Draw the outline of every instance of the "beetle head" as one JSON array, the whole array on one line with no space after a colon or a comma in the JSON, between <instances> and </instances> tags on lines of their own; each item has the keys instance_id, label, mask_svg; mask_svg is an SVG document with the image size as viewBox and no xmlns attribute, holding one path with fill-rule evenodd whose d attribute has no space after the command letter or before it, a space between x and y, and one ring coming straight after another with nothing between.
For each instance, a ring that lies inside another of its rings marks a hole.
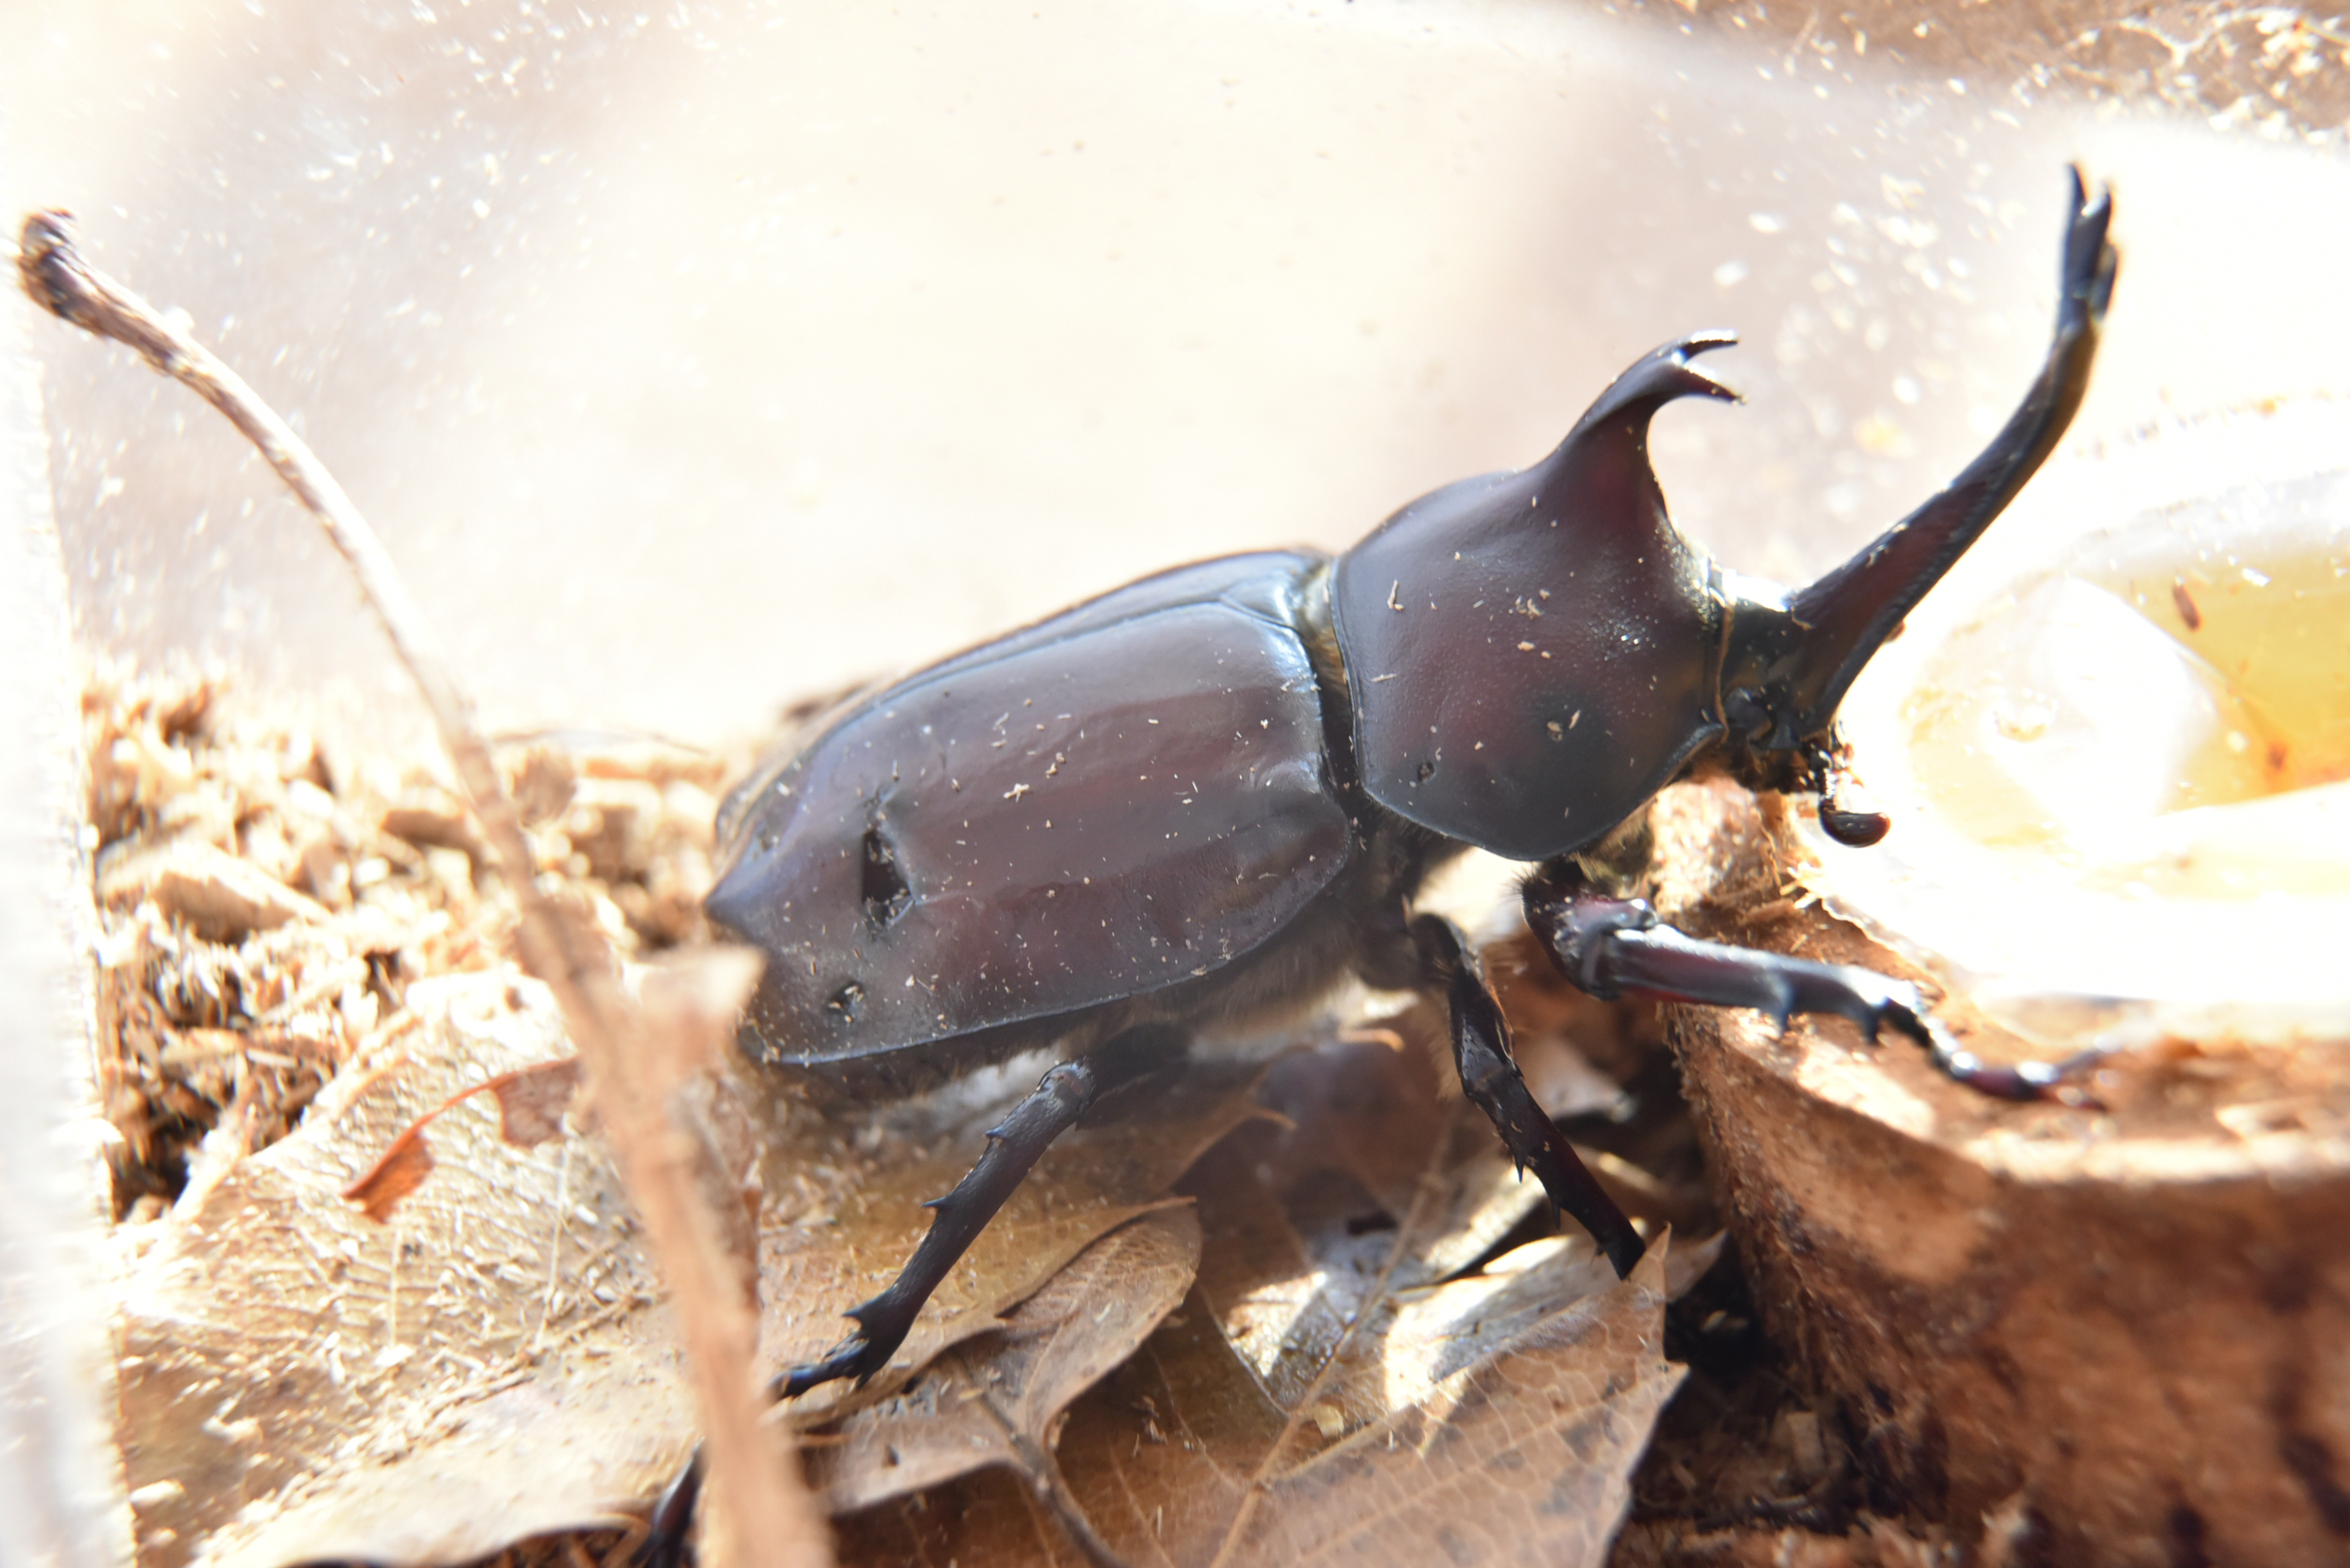
<instances>
[{"instance_id":1,"label":"beetle head","mask_svg":"<svg viewBox=\"0 0 2350 1568\"><path fill-rule=\"evenodd\" d=\"M1859 670L2039 467L2080 404L2116 269L2106 199L2087 202L2075 170L2056 331L2038 379L2006 426L1951 484L1843 566L1793 594L1719 570L1670 524L1648 457L1648 424L1663 404L1684 396L1733 397L1690 362L1731 335L1701 333L1656 350L1617 379L1551 455L1525 471L1460 482L1411 503L1336 563L1330 606L1353 703L1355 759L1370 798L1407 820L1512 858L1533 860L1587 849L1718 742L1733 773L1756 788L1823 790L1835 772L1835 712ZM1861 814L1836 814L1853 842L1883 831Z\"/></svg>"}]
</instances>

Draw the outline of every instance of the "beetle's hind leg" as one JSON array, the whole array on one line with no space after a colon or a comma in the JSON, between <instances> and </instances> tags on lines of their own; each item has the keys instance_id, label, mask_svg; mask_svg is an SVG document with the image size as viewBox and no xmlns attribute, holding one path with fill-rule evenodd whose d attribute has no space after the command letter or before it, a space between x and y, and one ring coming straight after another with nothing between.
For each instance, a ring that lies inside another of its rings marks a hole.
<instances>
[{"instance_id":1,"label":"beetle's hind leg","mask_svg":"<svg viewBox=\"0 0 2350 1568\"><path fill-rule=\"evenodd\" d=\"M1632 992L1668 1001L1756 1009L1771 1016L1782 1028L1794 1013L1833 1013L1851 1020L1873 1044L1887 1025L1912 1038L1945 1076L1986 1095L2012 1100L2082 1097L2064 1085L2067 1078L2098 1058L2094 1052L2061 1064L1989 1064L1964 1049L1928 1009L1915 987L1859 967L1828 964L1690 938L1659 920L1646 900L1609 896L1596 888L1571 857L1547 861L1524 886L1527 922L1565 976L1581 991L1606 1001Z\"/></svg>"},{"instance_id":2,"label":"beetle's hind leg","mask_svg":"<svg viewBox=\"0 0 2350 1568\"><path fill-rule=\"evenodd\" d=\"M1457 1069L1466 1096L1491 1119L1521 1169L1533 1169L1555 1206L1585 1226L1621 1276L1627 1275L1645 1251L1643 1238L1586 1167L1555 1123L1533 1097L1510 1051L1507 1022L1479 963L1456 926L1440 916L1421 915L1411 919L1408 929L1422 989L1447 999Z\"/></svg>"},{"instance_id":3,"label":"beetle's hind leg","mask_svg":"<svg viewBox=\"0 0 2350 1568\"><path fill-rule=\"evenodd\" d=\"M905 1339L922 1306L1054 1140L1077 1122L1100 1096L1164 1054L1149 1048L1161 1030L1148 1026L1128 1031L1084 1056L1059 1064L1045 1074L1035 1089L987 1134L987 1149L951 1192L924 1205L933 1210L933 1223L895 1280L881 1293L848 1311L859 1331L818 1362L791 1369L775 1379L776 1396L791 1398L831 1380L853 1376L860 1386L880 1371Z\"/></svg>"}]
</instances>

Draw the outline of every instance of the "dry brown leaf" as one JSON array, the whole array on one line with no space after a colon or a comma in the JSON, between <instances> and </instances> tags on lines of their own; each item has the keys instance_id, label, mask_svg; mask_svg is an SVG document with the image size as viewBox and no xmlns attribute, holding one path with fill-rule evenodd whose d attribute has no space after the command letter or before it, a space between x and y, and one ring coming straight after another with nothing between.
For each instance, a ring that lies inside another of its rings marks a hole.
<instances>
[{"instance_id":1,"label":"dry brown leaf","mask_svg":"<svg viewBox=\"0 0 2350 1568\"><path fill-rule=\"evenodd\" d=\"M185 1211L123 1233L131 1247L121 1400L143 1568L173 1568L202 1548L206 1563L256 1568L323 1559L447 1563L484 1555L526 1535L602 1523L648 1503L694 1439L691 1395L679 1375L675 1334L599 1143L573 1132L530 1150L512 1146L476 1092L503 1075L567 1060L559 1025L541 988L503 971L416 984L400 1058L332 1085L304 1125L269 1149L236 1163ZM768 1204L761 1239L767 1338L804 1354L837 1334L836 1315L896 1270L927 1218L916 1203L959 1177L999 1107L972 1105L950 1137L907 1106L886 1127L870 1112L827 1120L785 1106L764 1158ZM1063 1142L955 1277L914 1337L920 1355L981 1333L1098 1237L1158 1201L1199 1150L1251 1112L1248 1076L1201 1069ZM382 1226L338 1197L355 1172L433 1109L434 1175Z\"/></svg>"},{"instance_id":2,"label":"dry brown leaf","mask_svg":"<svg viewBox=\"0 0 2350 1568\"><path fill-rule=\"evenodd\" d=\"M908 1105L868 1109L864 1127L849 1139L810 1145L797 1130L778 1139L765 1171L770 1210L762 1240L762 1365L778 1367L813 1360L845 1336L847 1309L874 1295L893 1279L931 1222L921 1202L949 1190L977 1158L1006 1099L1029 1088L1037 1065L1030 1061ZM1249 1097L1256 1069L1196 1062L1117 1096L1053 1147L931 1298L893 1362L862 1394L841 1382L816 1390L795 1404L794 1424L810 1428L890 1393L945 1348L995 1327L998 1319L1099 1237L1157 1204L1201 1154L1238 1124L1258 1115Z\"/></svg>"},{"instance_id":3,"label":"dry brown leaf","mask_svg":"<svg viewBox=\"0 0 2350 1568\"><path fill-rule=\"evenodd\" d=\"M836 1522L836 1554L840 1563L953 1568L1096 1568L1043 1503L1007 1469L988 1467L900 1503L871 1509Z\"/></svg>"},{"instance_id":4,"label":"dry brown leaf","mask_svg":"<svg viewBox=\"0 0 2350 1568\"><path fill-rule=\"evenodd\" d=\"M1061 1563L1114 1556L1131 1564L1284 1563L1301 1560L1599 1563L1629 1500L1629 1474L1680 1371L1661 1360L1662 1303L1670 1267L1659 1248L1623 1283L1584 1241L1538 1240L1476 1266L1544 1202L1539 1188L1519 1182L1482 1116L1440 1090L1441 1066L1423 1053L1348 1043L1276 1064L1260 1097L1284 1120L1243 1125L1208 1152L1180 1185L1197 1198L1204 1234L1198 1285L1136 1356L1076 1401L1040 1465L1048 1485L1022 1485L985 1422L935 1397L938 1450L911 1437L896 1457L927 1490L840 1520L839 1557L847 1563ZM956 1464L956 1441L972 1443L973 1464ZM1080 1515L1073 1532L1057 1515L1066 1505ZM910 1392L930 1395L937 1368Z\"/></svg>"},{"instance_id":5,"label":"dry brown leaf","mask_svg":"<svg viewBox=\"0 0 2350 1568\"><path fill-rule=\"evenodd\" d=\"M1206 1230L1201 1280L1185 1309L1132 1362L1074 1407L1058 1450L1073 1494L1102 1537L1129 1563L1289 1563L1320 1555L1342 1561L1598 1562L1628 1500L1629 1473L1679 1372L1662 1361L1663 1259L1656 1252L1622 1283L1583 1238L1532 1241L1468 1273L1531 1203L1476 1111L1436 1094L1426 1058L1357 1045L1292 1059L1276 1069L1265 1096L1290 1125L1242 1127L1187 1178Z\"/></svg>"},{"instance_id":6,"label":"dry brown leaf","mask_svg":"<svg viewBox=\"0 0 2350 1568\"><path fill-rule=\"evenodd\" d=\"M1008 1466L1035 1492L1048 1494L1057 1487L1050 1449L1058 1419L1071 1400L1129 1357L1189 1291L1200 1258L1198 1217L1187 1205L1148 1213L1097 1241L991 1333L945 1354L900 1396L849 1416L827 1442L809 1447L810 1481L834 1512L847 1512L923 1490L990 1465Z\"/></svg>"},{"instance_id":7,"label":"dry brown leaf","mask_svg":"<svg viewBox=\"0 0 2350 1568\"><path fill-rule=\"evenodd\" d=\"M434 1119L477 1094L490 1093L499 1104L503 1140L515 1147L532 1148L561 1134L563 1115L580 1082L580 1064L577 1056L567 1056L500 1075L457 1094L426 1112L395 1137L374 1166L343 1189L341 1198L359 1204L370 1220L387 1223L399 1204L419 1189L435 1167L425 1130Z\"/></svg>"},{"instance_id":8,"label":"dry brown leaf","mask_svg":"<svg viewBox=\"0 0 2350 1568\"><path fill-rule=\"evenodd\" d=\"M577 1057L566 1057L499 1075L484 1087L496 1096L501 1113L501 1135L504 1141L517 1147L531 1148L562 1135L564 1115L580 1085L581 1066Z\"/></svg>"},{"instance_id":9,"label":"dry brown leaf","mask_svg":"<svg viewBox=\"0 0 2350 1568\"><path fill-rule=\"evenodd\" d=\"M1644 1524L1627 1531L1611 1568L1937 1568L1967 1559L1941 1531L1929 1528L1921 1535L1904 1523L1863 1515L1846 1532L1828 1533L1782 1524L1744 1524L1714 1531ZM2011 1568L2006 1542L1991 1533L1977 1562L1984 1568Z\"/></svg>"},{"instance_id":10,"label":"dry brown leaf","mask_svg":"<svg viewBox=\"0 0 2350 1568\"><path fill-rule=\"evenodd\" d=\"M1262 1501L1236 1522L1231 1539L1232 1556L1247 1563L1600 1563L1628 1502L1631 1472L1680 1373L1662 1361L1662 1267L1653 1255L1632 1276L1564 1311L1541 1311L1494 1352L1446 1375L1423 1398L1268 1480Z\"/></svg>"},{"instance_id":11,"label":"dry brown leaf","mask_svg":"<svg viewBox=\"0 0 2350 1568\"><path fill-rule=\"evenodd\" d=\"M400 1203L416 1192L433 1169L436 1163L424 1131L432 1116L448 1106L444 1104L399 1134L374 1165L339 1194L346 1200L359 1204L368 1218L379 1223L389 1222Z\"/></svg>"},{"instance_id":12,"label":"dry brown leaf","mask_svg":"<svg viewBox=\"0 0 2350 1568\"><path fill-rule=\"evenodd\" d=\"M463 1102L434 1127L438 1170L386 1225L338 1198L353 1173L420 1116L470 1085L566 1050L551 1004L538 986L508 974L477 974L411 988L414 1027L398 1061L332 1085L304 1125L157 1224L123 1232L130 1247L120 1394L142 1564L168 1568L202 1548L208 1562L270 1564L344 1555L387 1561L461 1560L531 1532L608 1520L665 1472L689 1439L691 1399L671 1366L672 1341L617 1186L599 1147L576 1137L525 1152L504 1143L486 1106Z\"/></svg>"}]
</instances>

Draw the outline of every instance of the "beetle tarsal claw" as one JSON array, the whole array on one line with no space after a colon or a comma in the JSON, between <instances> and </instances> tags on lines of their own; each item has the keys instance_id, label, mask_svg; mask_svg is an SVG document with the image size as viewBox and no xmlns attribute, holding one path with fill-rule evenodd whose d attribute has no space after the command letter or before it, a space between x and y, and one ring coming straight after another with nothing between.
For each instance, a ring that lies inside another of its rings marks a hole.
<instances>
[{"instance_id":1,"label":"beetle tarsal claw","mask_svg":"<svg viewBox=\"0 0 2350 1568\"><path fill-rule=\"evenodd\" d=\"M860 1335L850 1338L818 1362L793 1368L779 1376L771 1386L775 1397L782 1399L795 1398L826 1383L852 1376L860 1387L879 1367L865 1366L871 1345Z\"/></svg>"},{"instance_id":2,"label":"beetle tarsal claw","mask_svg":"<svg viewBox=\"0 0 2350 1568\"><path fill-rule=\"evenodd\" d=\"M2071 1080L2095 1066L2106 1054L2099 1049L2084 1052L2060 1062L2029 1061L2010 1065L1993 1064L1963 1047L1947 1026L1919 1004L1888 1004L1885 1020L1922 1045L1937 1069L1955 1082L1993 1097L2022 1102L2046 1100L2078 1109L2103 1110L2094 1094Z\"/></svg>"}]
</instances>

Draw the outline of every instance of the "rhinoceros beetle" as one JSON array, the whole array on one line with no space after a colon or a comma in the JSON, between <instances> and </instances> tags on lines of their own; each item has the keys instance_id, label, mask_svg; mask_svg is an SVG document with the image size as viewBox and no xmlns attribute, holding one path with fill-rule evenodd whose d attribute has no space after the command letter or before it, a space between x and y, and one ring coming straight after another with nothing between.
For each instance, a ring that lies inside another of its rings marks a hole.
<instances>
[{"instance_id":1,"label":"rhinoceros beetle","mask_svg":"<svg viewBox=\"0 0 2350 1568\"><path fill-rule=\"evenodd\" d=\"M858 1331L834 1352L778 1379L784 1396L882 1369L936 1286L1045 1148L1110 1086L1182 1049L1187 1037L1309 1008L1346 976L1445 999L1461 1082L1515 1158L1625 1273L1645 1243L1529 1094L1512 1058L1505 1018L1458 929L1411 906L1429 873L1471 846L1538 867L1523 886L1526 919L1569 981L1587 992L1846 1016L1873 1039L1887 1024L1918 1041L1950 1078L1999 1096L2049 1093L2063 1067L1989 1065L1957 1047L1911 987L1867 971L1693 940L1659 922L1627 875L1648 801L1696 767L1719 767L1754 788L1823 793L1832 778L1837 704L1869 657L2041 465L2082 400L2116 271L2107 197L2090 202L2074 171L2055 331L2039 376L2007 425L1951 484L1827 576L1793 594L1720 569L1670 524L1646 450L1651 416L1679 397L1735 398L1692 362L1730 335L1689 336L1640 359L1604 391L1552 454L1523 472L1464 480L1412 502L1335 560L1305 550L1246 555L1168 570L938 664L848 706L803 748L765 763L721 810L722 871L705 906L715 927L764 951L767 965L739 1035L750 1056L901 1089L1050 1044L1063 1058L1003 1120L891 1286L850 1312ZM1823 819L1856 843L1883 833L1883 821L1829 806Z\"/></svg>"}]
</instances>

